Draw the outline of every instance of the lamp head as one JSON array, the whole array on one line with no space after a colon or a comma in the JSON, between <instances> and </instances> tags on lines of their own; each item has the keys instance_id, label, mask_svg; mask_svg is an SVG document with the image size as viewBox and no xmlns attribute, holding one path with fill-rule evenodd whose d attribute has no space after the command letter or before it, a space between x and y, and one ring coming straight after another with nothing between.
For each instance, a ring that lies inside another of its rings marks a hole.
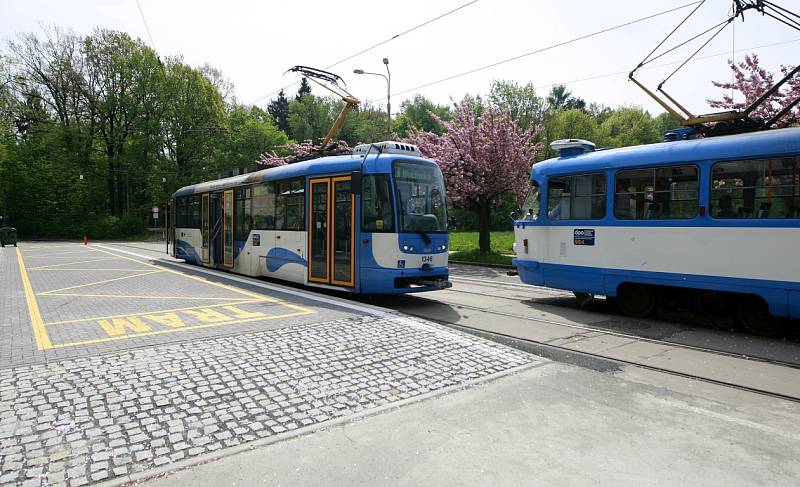
<instances>
[{"instance_id":1,"label":"lamp head","mask_svg":"<svg viewBox=\"0 0 800 487\"><path fill-rule=\"evenodd\" d=\"M364 74L364 71L361 69L356 69L352 72L355 74Z\"/></svg>"}]
</instances>

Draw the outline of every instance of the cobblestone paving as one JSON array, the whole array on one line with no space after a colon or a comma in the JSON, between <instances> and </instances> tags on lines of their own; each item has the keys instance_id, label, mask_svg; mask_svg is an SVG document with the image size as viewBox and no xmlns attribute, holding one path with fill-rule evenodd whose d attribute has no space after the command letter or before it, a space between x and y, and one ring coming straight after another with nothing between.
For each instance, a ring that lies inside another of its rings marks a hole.
<instances>
[{"instance_id":1,"label":"cobblestone paving","mask_svg":"<svg viewBox=\"0 0 800 487\"><path fill-rule=\"evenodd\" d=\"M59 362L0 370L0 485L80 485L112 479L126 481L129 474L367 410L532 363L539 359L500 345L411 318L357 317L322 323L154 347L90 358L67 359Z\"/></svg>"}]
</instances>

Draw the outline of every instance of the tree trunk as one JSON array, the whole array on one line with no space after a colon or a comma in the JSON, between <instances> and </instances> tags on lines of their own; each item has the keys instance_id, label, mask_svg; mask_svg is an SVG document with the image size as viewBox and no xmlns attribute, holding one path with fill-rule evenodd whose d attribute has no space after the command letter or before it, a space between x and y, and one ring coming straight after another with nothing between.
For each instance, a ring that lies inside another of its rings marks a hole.
<instances>
[{"instance_id":1,"label":"tree trunk","mask_svg":"<svg viewBox=\"0 0 800 487\"><path fill-rule=\"evenodd\" d=\"M489 253L491 248L490 245L490 234L491 212L491 206L488 200L481 199L478 205L479 227L479 248L481 253Z\"/></svg>"}]
</instances>

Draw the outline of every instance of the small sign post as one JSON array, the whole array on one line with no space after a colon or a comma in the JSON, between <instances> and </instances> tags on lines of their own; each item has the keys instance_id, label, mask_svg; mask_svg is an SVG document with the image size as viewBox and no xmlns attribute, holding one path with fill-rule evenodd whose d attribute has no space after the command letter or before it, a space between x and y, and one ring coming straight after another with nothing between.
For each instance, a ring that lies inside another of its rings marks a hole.
<instances>
[{"instance_id":1,"label":"small sign post","mask_svg":"<svg viewBox=\"0 0 800 487\"><path fill-rule=\"evenodd\" d=\"M157 206L153 206L152 208L152 212L154 223L154 228L158 228L159 212L159 207Z\"/></svg>"}]
</instances>

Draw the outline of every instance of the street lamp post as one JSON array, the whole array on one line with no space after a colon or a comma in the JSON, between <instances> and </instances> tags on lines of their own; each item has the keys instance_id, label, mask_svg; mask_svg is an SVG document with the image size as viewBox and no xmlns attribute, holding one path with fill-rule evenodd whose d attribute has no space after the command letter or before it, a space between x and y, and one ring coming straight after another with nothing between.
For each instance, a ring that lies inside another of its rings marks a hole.
<instances>
[{"instance_id":1,"label":"street lamp post","mask_svg":"<svg viewBox=\"0 0 800 487\"><path fill-rule=\"evenodd\" d=\"M387 130L387 137L391 138L392 131L391 118L391 105L390 96L391 90L390 86L391 80L391 75L389 69L389 62L388 58L383 58L383 63L386 67L387 75L384 75L380 73L367 72L361 69L353 70L354 74L363 74L379 76L383 77L387 83L387 117L388 121Z\"/></svg>"}]
</instances>

